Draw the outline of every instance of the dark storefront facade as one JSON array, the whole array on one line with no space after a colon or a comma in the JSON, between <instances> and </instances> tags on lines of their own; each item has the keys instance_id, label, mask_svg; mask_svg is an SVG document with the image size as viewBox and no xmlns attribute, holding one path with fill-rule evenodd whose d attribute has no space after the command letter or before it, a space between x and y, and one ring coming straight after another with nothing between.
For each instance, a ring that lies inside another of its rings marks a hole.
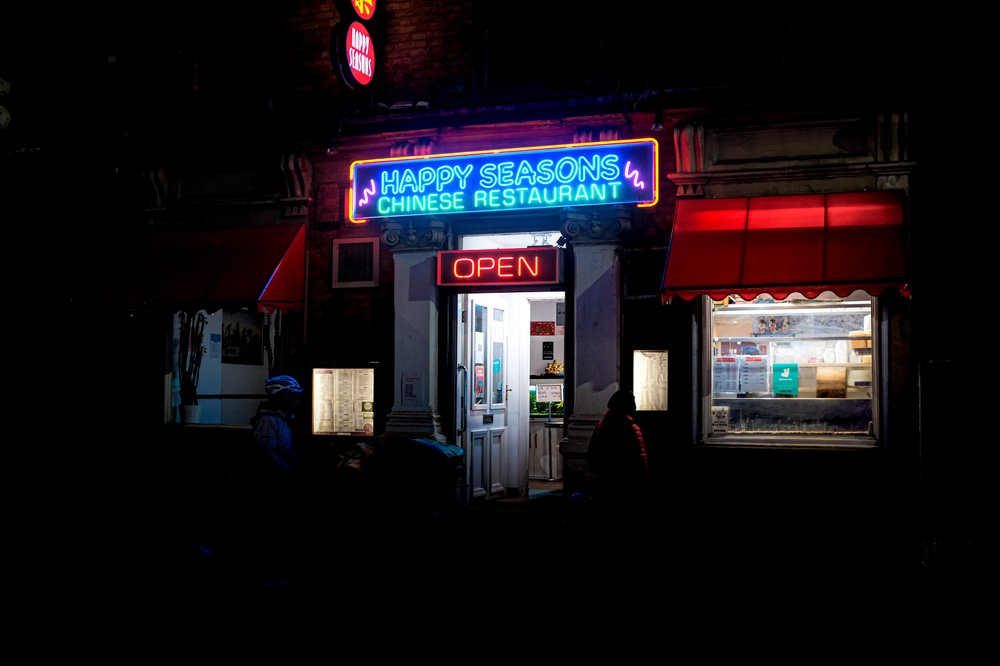
<instances>
[{"instance_id":1,"label":"dark storefront facade","mask_svg":"<svg viewBox=\"0 0 1000 666\"><path fill-rule=\"evenodd\" d=\"M830 55L799 71L801 89L775 85L605 85L599 72L556 94L538 94L528 73L480 60L475 34L501 39L508 18L472 3L442 11L385 4L364 32L378 45L371 62L355 59L363 79L347 80L330 39L348 8L308 2L285 17L289 54L257 61L275 89L257 119L229 130L194 80L175 136L142 144L128 159L137 175L124 189L145 194L145 203L116 211L116 225L129 226L71 310L98 313L124 352L108 363L107 376L123 387L123 442L137 432L241 443L267 375L288 372L308 388L311 447L330 450L391 436L418 439L462 449L462 505L528 498L537 480L556 484L565 499L589 487L586 446L611 394L623 386L636 392L663 515L737 531L781 523L832 526L834 545L862 532L880 543L878 556L917 567L961 513L976 527L991 519L978 490L958 501L950 491L976 475L950 455L947 420L934 404L961 375L962 357L929 344L934 298L942 296L929 179L921 180L920 130L904 84L879 91L872 72L845 52L840 60L858 86L856 94L832 94L821 79ZM643 28L643 53L655 52L651 30L666 43L700 43L698 36ZM193 392L183 376L193 354L200 363ZM417 33L440 34L433 59ZM934 458L950 461L943 477L926 465ZM712 62L734 67L738 57L716 54ZM539 280L537 255L554 267ZM636 167L635 145L653 157ZM181 409L193 393L200 413ZM614 199L628 187L648 194ZM205 77L206 92L225 79Z\"/></svg>"},{"instance_id":2,"label":"dark storefront facade","mask_svg":"<svg viewBox=\"0 0 1000 666\"><path fill-rule=\"evenodd\" d=\"M663 108L666 132L645 134L675 149L660 152L660 192L655 206L581 206L483 216L446 214L358 224L353 233L377 238L392 257L395 300L396 347L393 406L385 416L387 432L436 438L474 449L468 430L483 432L484 441L502 440L512 422L490 428L459 413L462 401L476 392L467 368L461 368L461 333L451 321L463 301L453 288L435 284L436 253L461 249L464 235L503 231L558 232L564 256L566 313L565 422L560 448L565 491L585 489L588 471L583 460L590 434L611 392L622 386L649 393L650 408L640 409L639 420L649 434L652 457L666 469L686 465L729 465L748 456L797 460L815 471L825 452L836 461L852 458L867 479L895 447L906 448L916 432L900 412L913 402L908 340L901 336L909 317L907 173L911 168L897 114L886 116L773 114L766 126L706 109L703 116L679 115ZM392 135L398 146L425 146L429 155L567 143L568 138L637 138L611 114L597 131L568 115L531 135L538 142L499 142L492 126ZM499 484L507 496L526 495L521 454L497 444L506 472ZM870 128L885 152L851 154L829 148L861 128ZM343 145L335 159L318 161L318 179L339 178L351 161L377 159L378 153L351 154ZM416 393L429 398L406 409L407 377L428 380ZM647 383L653 357L661 383ZM475 129L490 134L480 142L470 139Z\"/></svg>"}]
</instances>

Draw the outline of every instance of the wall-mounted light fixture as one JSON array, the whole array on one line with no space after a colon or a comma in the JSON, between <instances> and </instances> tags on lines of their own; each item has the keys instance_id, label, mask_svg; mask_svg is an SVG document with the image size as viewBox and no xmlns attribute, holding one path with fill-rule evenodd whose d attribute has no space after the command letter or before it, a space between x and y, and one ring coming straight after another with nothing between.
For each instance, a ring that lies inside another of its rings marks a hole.
<instances>
[{"instance_id":1,"label":"wall-mounted light fixture","mask_svg":"<svg viewBox=\"0 0 1000 666\"><path fill-rule=\"evenodd\" d=\"M654 116L654 121L650 129L653 131L664 131L663 118L663 113L662 109L657 109Z\"/></svg>"}]
</instances>

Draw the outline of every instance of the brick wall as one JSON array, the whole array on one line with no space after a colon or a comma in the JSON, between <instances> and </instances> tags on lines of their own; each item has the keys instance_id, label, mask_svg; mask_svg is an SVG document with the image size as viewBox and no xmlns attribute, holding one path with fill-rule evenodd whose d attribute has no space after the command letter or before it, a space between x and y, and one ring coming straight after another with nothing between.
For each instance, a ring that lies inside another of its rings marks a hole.
<instances>
[{"instance_id":1,"label":"brick wall","mask_svg":"<svg viewBox=\"0 0 1000 666\"><path fill-rule=\"evenodd\" d=\"M470 0L440 3L421 0L386 0L379 3L377 11L382 20L381 35L375 31L377 78L372 85L376 100L426 100L431 96L445 94L459 84L466 88L474 82L478 59L475 3ZM286 16L283 43L278 51L282 60L281 88L291 104L301 107L312 101L335 101L350 105L362 102L340 79L331 63L330 40L331 30L342 18L331 0L305 0Z\"/></svg>"}]
</instances>

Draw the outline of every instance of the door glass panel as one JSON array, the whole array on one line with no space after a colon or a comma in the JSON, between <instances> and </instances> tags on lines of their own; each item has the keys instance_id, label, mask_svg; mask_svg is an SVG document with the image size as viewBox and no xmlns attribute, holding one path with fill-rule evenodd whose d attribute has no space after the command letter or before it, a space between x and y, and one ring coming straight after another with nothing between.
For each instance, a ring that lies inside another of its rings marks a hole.
<instances>
[{"instance_id":1,"label":"door glass panel","mask_svg":"<svg viewBox=\"0 0 1000 666\"><path fill-rule=\"evenodd\" d=\"M494 308L492 318L491 345L492 354L491 359L491 385L493 389L491 399L493 405L502 407L505 402L505 344L504 309Z\"/></svg>"},{"instance_id":2,"label":"door glass panel","mask_svg":"<svg viewBox=\"0 0 1000 666\"><path fill-rule=\"evenodd\" d=\"M486 339L486 306L475 304L474 308L473 327L473 405L486 405L486 366L485 361Z\"/></svg>"}]
</instances>

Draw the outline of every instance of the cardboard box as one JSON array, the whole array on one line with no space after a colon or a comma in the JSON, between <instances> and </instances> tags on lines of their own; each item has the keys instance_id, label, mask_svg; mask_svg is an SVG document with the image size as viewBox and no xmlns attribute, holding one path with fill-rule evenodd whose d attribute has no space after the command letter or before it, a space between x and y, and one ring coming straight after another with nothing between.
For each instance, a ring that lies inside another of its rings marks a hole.
<instances>
[{"instance_id":1,"label":"cardboard box","mask_svg":"<svg viewBox=\"0 0 1000 666\"><path fill-rule=\"evenodd\" d=\"M872 345L870 332L862 331L852 331L849 333L850 343L850 349L871 349Z\"/></svg>"},{"instance_id":2,"label":"cardboard box","mask_svg":"<svg viewBox=\"0 0 1000 666\"><path fill-rule=\"evenodd\" d=\"M846 397L847 382L847 368L840 366L821 366L817 368L816 381L816 396L819 398L842 398Z\"/></svg>"}]
</instances>

